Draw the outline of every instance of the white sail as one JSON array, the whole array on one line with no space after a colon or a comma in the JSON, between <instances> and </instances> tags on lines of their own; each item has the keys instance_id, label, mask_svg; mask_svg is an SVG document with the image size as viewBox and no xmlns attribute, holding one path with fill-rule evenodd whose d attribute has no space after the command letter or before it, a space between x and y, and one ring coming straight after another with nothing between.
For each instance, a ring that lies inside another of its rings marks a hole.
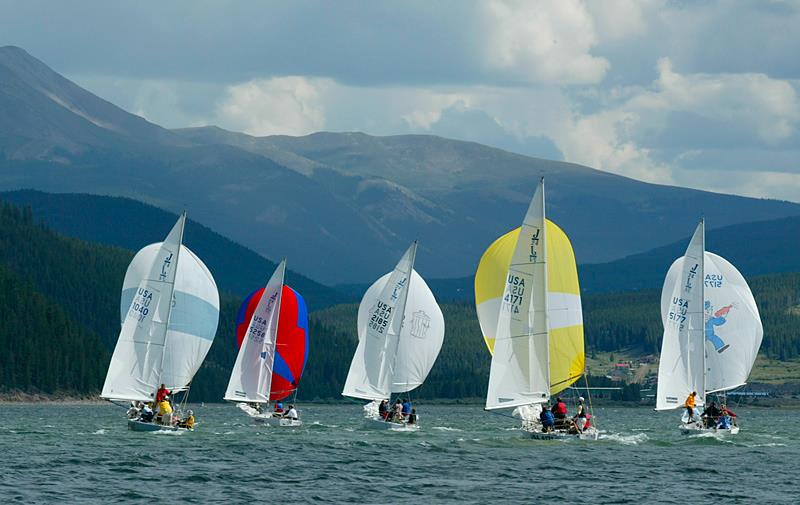
<instances>
[{"instance_id":1,"label":"white sail","mask_svg":"<svg viewBox=\"0 0 800 505\"><path fill-rule=\"evenodd\" d=\"M173 292L186 216L182 214L163 243L158 246L156 253L139 264L144 274L137 282L133 298L128 304L123 319L121 331L109 367L101 396L110 399L133 400L151 400L161 382L167 329L172 308ZM135 257L128 270L138 261Z\"/></svg>"},{"instance_id":2,"label":"white sail","mask_svg":"<svg viewBox=\"0 0 800 505\"><path fill-rule=\"evenodd\" d=\"M282 289L285 273L285 259L278 266L268 282L251 318L235 363L224 398L230 401L265 403L269 402L272 374L275 355Z\"/></svg>"},{"instance_id":3,"label":"white sail","mask_svg":"<svg viewBox=\"0 0 800 505\"><path fill-rule=\"evenodd\" d=\"M409 282L418 244L414 242L401 258L377 297L363 298L358 312L364 310L367 314L367 323L363 331L359 331L359 342L351 364L342 395L351 397L372 400L389 398L391 394L393 368L398 347L402 317L396 317L404 312L408 291Z\"/></svg>"},{"instance_id":4,"label":"white sail","mask_svg":"<svg viewBox=\"0 0 800 505\"><path fill-rule=\"evenodd\" d=\"M743 277L733 265L723 258L711 252L705 252L704 271L704 329L706 364L705 389L707 393L732 389L745 384L756 358L763 336L763 329L757 306L749 287ZM679 259L671 268L678 269L682 267L683 259Z\"/></svg>"},{"instance_id":5,"label":"white sail","mask_svg":"<svg viewBox=\"0 0 800 505\"><path fill-rule=\"evenodd\" d=\"M412 271L408 295L402 319L403 320L391 375L391 393L397 393L410 391L420 386L426 378L439 354L444 339L444 318L432 292L424 280L416 271ZM365 335L370 318L370 310L375 304L388 283L391 273L387 273L369 287L359 308L357 324L359 335Z\"/></svg>"},{"instance_id":6,"label":"white sail","mask_svg":"<svg viewBox=\"0 0 800 505\"><path fill-rule=\"evenodd\" d=\"M704 273L704 224L702 220L697 227L684 256L673 263L665 279L661 299L661 312L664 331L659 366L656 410L673 409L682 406L690 393L696 390L698 406L705 404L704 363L704 324L703 311L704 289L703 285Z\"/></svg>"},{"instance_id":7,"label":"white sail","mask_svg":"<svg viewBox=\"0 0 800 505\"><path fill-rule=\"evenodd\" d=\"M508 408L548 401L550 392L547 304L547 283L544 184L542 180L537 188L523 222L508 271L495 334L494 350L491 364L486 404L486 409Z\"/></svg>"}]
</instances>

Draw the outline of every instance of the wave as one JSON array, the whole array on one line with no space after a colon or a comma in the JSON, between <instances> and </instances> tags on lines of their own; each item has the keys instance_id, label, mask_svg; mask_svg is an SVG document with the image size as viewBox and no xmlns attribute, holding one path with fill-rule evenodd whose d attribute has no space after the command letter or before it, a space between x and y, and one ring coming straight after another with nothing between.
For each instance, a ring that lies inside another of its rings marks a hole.
<instances>
[{"instance_id":1,"label":"wave","mask_svg":"<svg viewBox=\"0 0 800 505\"><path fill-rule=\"evenodd\" d=\"M615 433L607 434L601 432L599 436L599 440L615 442L625 445L637 445L648 441L649 439L648 435L644 433L639 433L630 435L626 435L621 433Z\"/></svg>"}]
</instances>

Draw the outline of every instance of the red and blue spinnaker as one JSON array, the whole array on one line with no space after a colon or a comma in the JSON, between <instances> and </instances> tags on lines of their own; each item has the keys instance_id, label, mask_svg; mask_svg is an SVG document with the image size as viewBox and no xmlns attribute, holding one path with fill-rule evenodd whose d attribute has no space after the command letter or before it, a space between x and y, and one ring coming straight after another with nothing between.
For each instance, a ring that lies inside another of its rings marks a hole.
<instances>
[{"instance_id":1,"label":"red and blue spinnaker","mask_svg":"<svg viewBox=\"0 0 800 505\"><path fill-rule=\"evenodd\" d=\"M288 286L283 285L282 290L279 315L275 357L269 399L273 401L283 399L292 394L297 388L308 358L309 337L307 307L303 298L298 292ZM264 290L263 287L248 296L241 305L236 320L236 330L237 348L241 347L248 326Z\"/></svg>"}]
</instances>

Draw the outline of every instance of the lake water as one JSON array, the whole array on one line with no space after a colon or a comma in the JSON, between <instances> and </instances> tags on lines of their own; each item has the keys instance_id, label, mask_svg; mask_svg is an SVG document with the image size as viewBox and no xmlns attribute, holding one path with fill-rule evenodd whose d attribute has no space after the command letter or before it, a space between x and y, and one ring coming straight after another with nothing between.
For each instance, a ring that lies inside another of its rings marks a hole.
<instances>
[{"instance_id":1,"label":"lake water","mask_svg":"<svg viewBox=\"0 0 800 505\"><path fill-rule=\"evenodd\" d=\"M683 436L677 432L678 412L657 413L645 408L598 408L595 413L602 433L600 441L532 441L520 437L515 420L483 412L479 406L453 406L417 405L423 429L415 433L376 432L362 429L360 405L304 405L300 411L306 425L298 430L255 426L233 405L194 406L199 425L194 433L136 433L126 430L125 410L112 405L0 404L0 503L147 503L278 503L339 502L388 504L409 503L643 503L800 503L800 489L796 477L800 447L796 431L800 411L739 408L741 433L735 437Z\"/></svg>"}]
</instances>

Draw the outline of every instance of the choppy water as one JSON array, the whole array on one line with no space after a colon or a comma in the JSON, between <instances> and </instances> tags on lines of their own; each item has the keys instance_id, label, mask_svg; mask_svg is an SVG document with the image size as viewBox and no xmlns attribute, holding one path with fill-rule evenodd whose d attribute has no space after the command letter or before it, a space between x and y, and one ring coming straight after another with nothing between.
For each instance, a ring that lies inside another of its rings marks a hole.
<instances>
[{"instance_id":1,"label":"choppy water","mask_svg":"<svg viewBox=\"0 0 800 505\"><path fill-rule=\"evenodd\" d=\"M388 504L429 502L436 503L529 503L541 500L551 503L640 503L647 499L656 503L800 503L800 490L796 476L800 447L795 429L800 412L740 408L742 432L736 437L684 436L677 433L677 413L656 413L649 409L595 409L602 433L600 441L541 442L523 439L515 429L516 421L483 412L479 406L418 406L423 430L412 434L362 430L359 405L301 406L305 428L283 429L252 425L234 405L194 406L200 424L194 433L135 433L127 431L123 409L112 405L0 405L0 503L146 503L156 498L159 503L275 503L340 502Z\"/></svg>"}]
</instances>

